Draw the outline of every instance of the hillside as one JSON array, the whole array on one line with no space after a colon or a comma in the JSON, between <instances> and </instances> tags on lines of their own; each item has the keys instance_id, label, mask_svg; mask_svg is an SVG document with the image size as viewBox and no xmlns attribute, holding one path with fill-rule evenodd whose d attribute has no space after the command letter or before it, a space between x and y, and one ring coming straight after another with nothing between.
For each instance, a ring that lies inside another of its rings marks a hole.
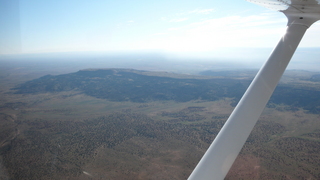
<instances>
[{"instance_id":1,"label":"hillside","mask_svg":"<svg viewBox=\"0 0 320 180\"><path fill-rule=\"evenodd\" d=\"M73 90L78 90L90 96L106 99L113 101L123 101L144 102L156 100L172 100L180 102L184 102L197 99L210 100L208 101L217 100L229 96L239 96L241 93L235 95L235 85L242 93L246 86L242 83L249 83L231 79L186 79L146 75L142 74L142 71L107 69L98 69L96 70L82 70L74 73L55 76L48 75L25 83L16 88L17 93L34 93L57 92Z\"/></svg>"},{"instance_id":2,"label":"hillside","mask_svg":"<svg viewBox=\"0 0 320 180\"><path fill-rule=\"evenodd\" d=\"M179 102L185 102L193 100L202 100L211 101L220 100L224 98L234 98L232 105L235 106L252 80L242 77L253 76L251 71L248 75L243 74L241 79L228 77L236 74L231 72L229 76L227 72L220 73L220 77L201 79L203 78L182 78L166 77L159 75L151 75L143 71L120 69L90 69L88 70L83 70L73 73L54 76L48 75L42 77L25 83L15 88L16 92L21 94L32 93L60 92L64 91L77 90L93 97L116 101L148 102L151 101L171 100ZM283 104L291 106L293 110L299 108L303 108L313 113L320 113L320 89L303 86L298 87L290 84L280 84L276 89L268 104Z\"/></svg>"}]
</instances>

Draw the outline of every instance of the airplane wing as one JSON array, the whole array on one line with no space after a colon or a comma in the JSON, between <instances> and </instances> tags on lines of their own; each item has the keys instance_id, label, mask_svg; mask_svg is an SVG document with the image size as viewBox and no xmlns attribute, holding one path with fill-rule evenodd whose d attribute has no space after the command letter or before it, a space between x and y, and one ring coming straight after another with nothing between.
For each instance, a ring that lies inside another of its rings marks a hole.
<instances>
[{"instance_id":1,"label":"airplane wing","mask_svg":"<svg viewBox=\"0 0 320 180\"><path fill-rule=\"evenodd\" d=\"M198 164L188 179L191 180L220 180L224 179L247 139L279 81L307 29L315 22L320 19L320 0L247 0L249 1L284 13L288 19L287 30L271 54L269 58L259 71L234 110L219 133Z\"/></svg>"},{"instance_id":2,"label":"airplane wing","mask_svg":"<svg viewBox=\"0 0 320 180\"><path fill-rule=\"evenodd\" d=\"M298 13L314 13L318 12L318 14L320 10L319 8L320 0L246 0L249 2L257 4L273 10L280 11L290 11L294 12L295 11Z\"/></svg>"}]
</instances>

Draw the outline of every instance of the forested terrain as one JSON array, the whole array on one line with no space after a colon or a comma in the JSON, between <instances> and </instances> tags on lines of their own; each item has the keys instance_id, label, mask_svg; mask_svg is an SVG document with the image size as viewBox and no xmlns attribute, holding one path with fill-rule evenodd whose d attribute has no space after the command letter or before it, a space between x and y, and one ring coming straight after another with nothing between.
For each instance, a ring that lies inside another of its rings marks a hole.
<instances>
[{"instance_id":1,"label":"forested terrain","mask_svg":"<svg viewBox=\"0 0 320 180\"><path fill-rule=\"evenodd\" d=\"M317 75L313 75L310 79L312 81L317 81L315 82L320 81L320 74L315 74Z\"/></svg>"},{"instance_id":2,"label":"forested terrain","mask_svg":"<svg viewBox=\"0 0 320 180\"><path fill-rule=\"evenodd\" d=\"M108 69L105 70L84 70L74 73L55 76L48 75L25 83L16 88L17 93L61 92L62 91L75 90L79 90L90 96L116 101L122 101L145 102L155 100L172 100L180 102L184 102L196 99L210 100L211 101L220 99L227 96L240 96L241 92L245 89L240 81L232 79L181 79L166 77L152 76L139 74L139 71ZM239 89L240 93L235 92Z\"/></svg>"},{"instance_id":3,"label":"forested terrain","mask_svg":"<svg viewBox=\"0 0 320 180\"><path fill-rule=\"evenodd\" d=\"M53 76L49 75L20 84L2 93L0 108L0 179L134 179L186 179L194 168L227 119L233 108L239 100L252 79L251 72L239 78L233 73L223 72L220 77L167 75L127 69L100 69L98 70L82 70L74 73ZM295 83L279 84L268 105L249 137L244 147L226 178L230 179L320 179L320 120L319 112L320 92L310 78L303 80L306 85Z\"/></svg>"}]
</instances>

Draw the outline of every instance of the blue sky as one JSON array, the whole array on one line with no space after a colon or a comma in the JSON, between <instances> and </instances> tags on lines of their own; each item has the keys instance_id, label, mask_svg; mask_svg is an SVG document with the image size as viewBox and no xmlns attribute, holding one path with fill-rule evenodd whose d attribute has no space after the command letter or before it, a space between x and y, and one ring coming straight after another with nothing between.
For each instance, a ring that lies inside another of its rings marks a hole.
<instances>
[{"instance_id":1,"label":"blue sky","mask_svg":"<svg viewBox=\"0 0 320 180\"><path fill-rule=\"evenodd\" d=\"M0 30L0 54L23 53L35 53L81 51L158 51L174 53L194 53L217 52L219 48L258 47L274 47L284 32L286 24L286 19L282 13L272 11L243 0L226 1L210 0L195 1L191 0L166 0L156 1L134 0L47 0L20 0L17 13L10 8L1 8L1 23L8 27ZM317 22L309 30L301 43L300 47L320 47L320 38L319 34L320 26ZM9 3L4 0L0 0L2 7L17 7L13 4L18 0L13 0Z\"/></svg>"}]
</instances>

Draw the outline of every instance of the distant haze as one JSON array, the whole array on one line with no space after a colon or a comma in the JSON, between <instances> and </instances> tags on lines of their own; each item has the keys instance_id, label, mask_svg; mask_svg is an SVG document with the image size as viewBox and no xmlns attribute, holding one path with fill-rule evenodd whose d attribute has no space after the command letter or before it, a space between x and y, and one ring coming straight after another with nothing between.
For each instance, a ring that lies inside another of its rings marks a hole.
<instances>
[{"instance_id":1,"label":"distant haze","mask_svg":"<svg viewBox=\"0 0 320 180\"><path fill-rule=\"evenodd\" d=\"M7 55L0 55L0 63L2 67L10 66L14 65L15 66L41 68L46 67L42 70L46 69L50 72L54 71L57 73L73 72L81 69L92 68L129 68L142 70L163 71L167 71L179 73L186 73L195 74L201 71L210 70L256 69L259 69L269 56L272 51L271 48L222 48L214 52L190 53L173 53L161 51L148 51L106 52L75 52L53 53L31 54ZM296 52L288 68L289 69L293 69L315 71L319 71L320 67L319 56L320 58L320 52L319 48L299 48Z\"/></svg>"}]
</instances>

